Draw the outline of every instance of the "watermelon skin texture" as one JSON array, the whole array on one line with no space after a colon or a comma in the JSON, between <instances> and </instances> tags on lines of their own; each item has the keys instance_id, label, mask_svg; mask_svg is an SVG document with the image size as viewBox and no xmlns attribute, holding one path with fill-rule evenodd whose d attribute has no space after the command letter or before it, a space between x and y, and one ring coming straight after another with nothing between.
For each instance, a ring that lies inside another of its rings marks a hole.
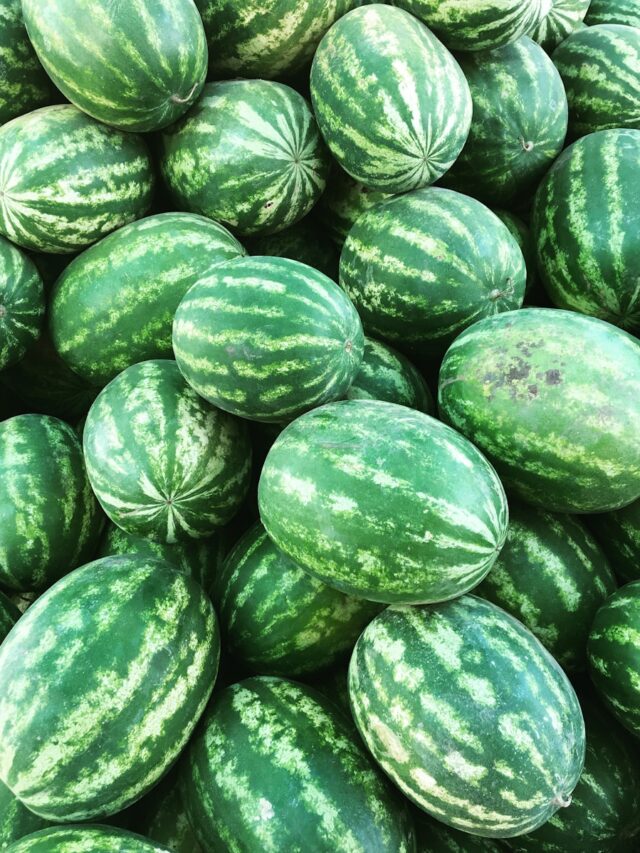
<instances>
[{"instance_id":1,"label":"watermelon skin texture","mask_svg":"<svg viewBox=\"0 0 640 853\"><path fill-rule=\"evenodd\" d=\"M73 826L48 828L27 836L9 847L6 853L76 853L80 850L84 853L171 853L170 849L143 837L119 828L103 826L79 826Z\"/></svg>"},{"instance_id":2,"label":"watermelon skin texture","mask_svg":"<svg viewBox=\"0 0 640 853\"><path fill-rule=\"evenodd\" d=\"M201 97L187 115L163 133L160 148L160 168L165 182L179 208L217 220L239 235L265 234L283 230L303 218L315 204L325 188L329 167L329 157L308 103L298 92L286 85L265 80L235 80L206 84Z\"/></svg>"},{"instance_id":3,"label":"watermelon skin texture","mask_svg":"<svg viewBox=\"0 0 640 853\"><path fill-rule=\"evenodd\" d=\"M527 36L496 50L463 55L459 60L469 86L473 102L473 117L468 140L461 154L444 178L444 185L478 198L488 204L508 207L531 194L563 148L567 131L568 113L567 99L560 74L544 50Z\"/></svg>"},{"instance_id":4,"label":"watermelon skin texture","mask_svg":"<svg viewBox=\"0 0 640 853\"><path fill-rule=\"evenodd\" d=\"M481 836L505 839L536 829L569 802L582 770L585 748L584 723L576 695L559 665L523 625L495 605L470 595L433 606L414 607L393 605L373 620L356 643L349 669L349 692L354 719L364 741L378 763L407 797L435 818L452 827Z\"/></svg>"},{"instance_id":5,"label":"watermelon skin texture","mask_svg":"<svg viewBox=\"0 0 640 853\"><path fill-rule=\"evenodd\" d=\"M128 533L170 544L181 541L208 537L235 515L248 491L251 463L251 451L246 427L242 423L205 402L187 385L173 360L152 360L128 367L102 391L90 409L83 432L83 442L88 474L93 490L109 518Z\"/></svg>"},{"instance_id":6,"label":"watermelon skin texture","mask_svg":"<svg viewBox=\"0 0 640 853\"><path fill-rule=\"evenodd\" d=\"M589 525L608 557L618 576L625 582L640 580L640 499L627 506L609 513L594 515L589 518Z\"/></svg>"},{"instance_id":7,"label":"watermelon skin texture","mask_svg":"<svg viewBox=\"0 0 640 853\"><path fill-rule=\"evenodd\" d=\"M551 9L527 35L549 52L566 39L571 33L580 28L590 6L591 0L551 0Z\"/></svg>"},{"instance_id":8,"label":"watermelon skin texture","mask_svg":"<svg viewBox=\"0 0 640 853\"><path fill-rule=\"evenodd\" d=\"M21 0L4 0L0 9L0 78L2 82L2 89L0 93L0 125L4 124L17 116L49 104L53 98L54 90L50 80L38 60L26 32L22 13Z\"/></svg>"},{"instance_id":9,"label":"watermelon skin texture","mask_svg":"<svg viewBox=\"0 0 640 853\"><path fill-rule=\"evenodd\" d=\"M81 110L101 122L124 130L145 132L157 130L176 121L199 95L206 79L208 54L203 24L192 0L154 0L153 5L141 0L129 0L124 6L103 0L50 0L44 5L37 0L23 0L22 8L29 38L43 66L60 91ZM91 37L85 28L78 25L79 21L91 22Z\"/></svg>"},{"instance_id":10,"label":"watermelon skin texture","mask_svg":"<svg viewBox=\"0 0 640 853\"><path fill-rule=\"evenodd\" d=\"M385 603L439 601L457 596L477 585L493 565L506 537L508 509L502 486L491 466L470 442L435 419L405 407L378 401L355 400L331 404L310 412L287 427L269 451L259 482L258 499L261 518L271 540L300 566L328 584L351 595Z\"/></svg>"},{"instance_id":11,"label":"watermelon skin texture","mask_svg":"<svg viewBox=\"0 0 640 853\"><path fill-rule=\"evenodd\" d=\"M640 154L640 129L612 129L585 136L566 149L556 161L538 188L534 201L532 227L537 249L538 270L547 291L555 306L595 316L633 332L640 331L640 296L635 271L640 255L640 196L635 192Z\"/></svg>"},{"instance_id":12,"label":"watermelon skin texture","mask_svg":"<svg viewBox=\"0 0 640 853\"><path fill-rule=\"evenodd\" d=\"M366 210L391 197L389 193L371 190L358 182L334 162L328 181L326 190L319 202L317 208L318 216L328 234L333 241L338 251L342 250L344 243L349 232L357 220Z\"/></svg>"},{"instance_id":13,"label":"watermelon skin texture","mask_svg":"<svg viewBox=\"0 0 640 853\"><path fill-rule=\"evenodd\" d=\"M618 586L605 555L582 523L574 517L554 514L512 502L510 506L510 522L505 545L487 578L475 591L477 595L491 601L516 617L532 632L567 671L583 671L586 667L586 645L591 624L597 610Z\"/></svg>"},{"instance_id":14,"label":"watermelon skin texture","mask_svg":"<svg viewBox=\"0 0 640 853\"><path fill-rule=\"evenodd\" d=\"M424 812L417 808L413 810L413 815L417 838L417 853L500 853L504 848L492 839L480 837L456 830L438 821L432 819Z\"/></svg>"},{"instance_id":15,"label":"watermelon skin texture","mask_svg":"<svg viewBox=\"0 0 640 853\"><path fill-rule=\"evenodd\" d=\"M20 617L21 613L15 605L5 594L0 591L0 644L15 623Z\"/></svg>"},{"instance_id":16,"label":"watermelon skin texture","mask_svg":"<svg viewBox=\"0 0 640 853\"><path fill-rule=\"evenodd\" d=\"M544 292L540 289L536 266L536 252L530 228L523 219L507 210L499 209L492 210L508 229L516 241L524 257L527 274L525 292L525 302L534 305L537 299L544 298Z\"/></svg>"},{"instance_id":17,"label":"watermelon skin texture","mask_svg":"<svg viewBox=\"0 0 640 853\"><path fill-rule=\"evenodd\" d=\"M426 27L404 11L380 4L372 4L351 11L336 23L322 40L314 57L311 74L311 97L320 129L338 163L355 179L371 189L391 193L397 193L419 188L434 182L450 167L462 149L470 128L472 104L468 86L456 61Z\"/></svg>"},{"instance_id":18,"label":"watermelon skin texture","mask_svg":"<svg viewBox=\"0 0 640 853\"><path fill-rule=\"evenodd\" d=\"M79 251L119 227L144 215L151 203L153 176L151 161L144 141L136 135L123 133L95 122L71 105L57 105L40 109L12 120L0 128L0 233L18 245L35 251L63 254Z\"/></svg>"},{"instance_id":19,"label":"watermelon skin texture","mask_svg":"<svg viewBox=\"0 0 640 853\"><path fill-rule=\"evenodd\" d=\"M526 284L525 262L518 245L507 228L491 211L478 201L448 189L426 188L388 200L365 212L351 229L342 251L340 263L340 282L355 304L367 333L396 345L422 360L443 352L451 341L466 327L483 317L518 308L522 305Z\"/></svg>"},{"instance_id":20,"label":"watermelon skin texture","mask_svg":"<svg viewBox=\"0 0 640 853\"><path fill-rule=\"evenodd\" d=\"M247 240L246 244L249 254L256 256L268 256L289 258L317 269L334 281L338 280L339 255L331 238L309 216L305 219L278 233Z\"/></svg>"},{"instance_id":21,"label":"watermelon skin texture","mask_svg":"<svg viewBox=\"0 0 640 853\"><path fill-rule=\"evenodd\" d=\"M24 254L7 240L0 236L0 371L20 360L39 335L43 321L45 308L45 300L42 280L33 262Z\"/></svg>"},{"instance_id":22,"label":"watermelon skin texture","mask_svg":"<svg viewBox=\"0 0 640 853\"><path fill-rule=\"evenodd\" d=\"M0 850L7 850L13 843L26 836L36 832L49 826L48 822L29 811L12 793L4 784L0 781Z\"/></svg>"},{"instance_id":23,"label":"watermelon skin texture","mask_svg":"<svg viewBox=\"0 0 640 853\"><path fill-rule=\"evenodd\" d=\"M216 264L245 255L243 247L224 227L203 217L184 213L165 213L139 220L113 233L85 251L64 270L54 287L50 298L49 321L52 340L59 354L73 371L93 385L103 386L128 366L149 359L173 357L171 338L173 317L182 298L193 284L208 274Z\"/></svg>"},{"instance_id":24,"label":"watermelon skin texture","mask_svg":"<svg viewBox=\"0 0 640 853\"><path fill-rule=\"evenodd\" d=\"M358 372L347 392L347 399L379 400L407 406L430 415L435 415L435 403L425 380L416 367L403 355L386 344L371 338L365 338L364 355Z\"/></svg>"},{"instance_id":25,"label":"watermelon skin texture","mask_svg":"<svg viewBox=\"0 0 640 853\"><path fill-rule=\"evenodd\" d=\"M251 256L222 264L193 286L180 303L173 323L173 346L178 367L191 386L209 402L237 416L263 422L284 422L315 406L344 396L357 372L363 356L364 338L361 322L353 305L338 285L313 268L289 259Z\"/></svg>"},{"instance_id":26,"label":"watermelon skin texture","mask_svg":"<svg viewBox=\"0 0 640 853\"><path fill-rule=\"evenodd\" d=\"M414 832L405 806L379 773L348 722L332 703L309 687L279 678L255 677L222 690L213 699L203 723L189 747L182 771L182 792L191 824L205 853L224 850L234 853L249 850L302 850L407 853L414 850Z\"/></svg>"},{"instance_id":27,"label":"watermelon skin texture","mask_svg":"<svg viewBox=\"0 0 640 853\"><path fill-rule=\"evenodd\" d=\"M527 308L480 321L460 335L447 352L440 371L439 408L442 419L468 437L493 462L508 492L531 504L554 512L585 513L614 510L634 500L640 494L640 448L636 439L640 429L640 348L632 337L604 321L557 309Z\"/></svg>"},{"instance_id":28,"label":"watermelon skin texture","mask_svg":"<svg viewBox=\"0 0 640 853\"><path fill-rule=\"evenodd\" d=\"M592 0L584 22L589 26L601 24L619 24L640 27L640 5L637 0Z\"/></svg>"},{"instance_id":29,"label":"watermelon skin texture","mask_svg":"<svg viewBox=\"0 0 640 853\"><path fill-rule=\"evenodd\" d=\"M139 811L135 829L149 839L161 845L174 853L202 853L202 849L198 843L188 820L178 783L177 773L172 771L140 803L137 807Z\"/></svg>"},{"instance_id":30,"label":"watermelon skin texture","mask_svg":"<svg viewBox=\"0 0 640 853\"><path fill-rule=\"evenodd\" d=\"M0 731L4 748L0 761L0 778L31 811L49 820L70 822L100 818L119 812L144 795L164 773L185 746L212 692L218 667L219 643L217 620L210 601L196 582L159 560L132 555L99 559L66 576L36 601L22 617L0 648L0 671L4 684L10 685L0 698ZM28 695L29 714L18 712Z\"/></svg>"},{"instance_id":31,"label":"watermelon skin texture","mask_svg":"<svg viewBox=\"0 0 640 853\"><path fill-rule=\"evenodd\" d=\"M2 524L0 528L0 585L19 592L44 589L92 556L98 542L102 525L102 517L89 483L80 444L72 428L59 419L34 414L18 415L0 423L0 500Z\"/></svg>"}]
</instances>

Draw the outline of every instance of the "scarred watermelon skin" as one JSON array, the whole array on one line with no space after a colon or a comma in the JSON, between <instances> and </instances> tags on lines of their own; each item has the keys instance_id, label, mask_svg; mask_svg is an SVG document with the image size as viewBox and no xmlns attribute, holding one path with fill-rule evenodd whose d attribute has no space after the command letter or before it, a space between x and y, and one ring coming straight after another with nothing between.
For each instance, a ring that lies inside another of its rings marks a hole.
<instances>
[{"instance_id":1,"label":"scarred watermelon skin","mask_svg":"<svg viewBox=\"0 0 640 853\"><path fill-rule=\"evenodd\" d=\"M640 27L640 5L637 0L592 0L584 22L589 26L601 24L619 24Z\"/></svg>"},{"instance_id":2,"label":"scarred watermelon skin","mask_svg":"<svg viewBox=\"0 0 640 853\"><path fill-rule=\"evenodd\" d=\"M590 6L591 0L551 0L551 7L547 14L543 16L536 26L526 33L546 50L551 51L574 31L580 27Z\"/></svg>"},{"instance_id":3,"label":"scarred watermelon skin","mask_svg":"<svg viewBox=\"0 0 640 853\"><path fill-rule=\"evenodd\" d=\"M589 524L605 552L608 556L615 571L622 580L626 582L640 579L640 499L622 508L609 513L593 515L589 519Z\"/></svg>"},{"instance_id":4,"label":"scarred watermelon skin","mask_svg":"<svg viewBox=\"0 0 640 853\"><path fill-rule=\"evenodd\" d=\"M121 829L103 826L79 826L53 827L39 831L20 840L8 848L8 853L76 853L80 850L84 853L172 853L169 849L139 835Z\"/></svg>"},{"instance_id":5,"label":"scarred watermelon skin","mask_svg":"<svg viewBox=\"0 0 640 853\"><path fill-rule=\"evenodd\" d=\"M0 126L19 115L49 104L53 98L54 90L50 80L38 60L26 32L23 19L21 0L4 0L0 5L0 78L2 85L0 92Z\"/></svg>"},{"instance_id":6,"label":"scarred watermelon skin","mask_svg":"<svg viewBox=\"0 0 640 853\"><path fill-rule=\"evenodd\" d=\"M20 360L39 335L43 321L45 308L45 300L42 280L33 262L16 247L0 236L0 371Z\"/></svg>"}]
</instances>

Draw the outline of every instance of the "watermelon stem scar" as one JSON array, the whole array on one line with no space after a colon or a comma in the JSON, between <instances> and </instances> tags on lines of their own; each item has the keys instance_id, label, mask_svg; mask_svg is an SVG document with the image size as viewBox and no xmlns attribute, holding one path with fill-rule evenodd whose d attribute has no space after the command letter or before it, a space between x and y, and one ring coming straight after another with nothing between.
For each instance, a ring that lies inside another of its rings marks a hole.
<instances>
[{"instance_id":1,"label":"watermelon stem scar","mask_svg":"<svg viewBox=\"0 0 640 853\"><path fill-rule=\"evenodd\" d=\"M529 152L534 148L534 143L531 141L525 141L524 138L521 138L521 143L524 150L524 151Z\"/></svg>"},{"instance_id":2,"label":"watermelon stem scar","mask_svg":"<svg viewBox=\"0 0 640 853\"><path fill-rule=\"evenodd\" d=\"M188 103L192 98L199 84L198 80L192 87L188 94L184 98L180 98L179 94L173 94L170 98L170 102L178 104Z\"/></svg>"},{"instance_id":3,"label":"watermelon stem scar","mask_svg":"<svg viewBox=\"0 0 640 853\"><path fill-rule=\"evenodd\" d=\"M572 795L565 796L559 794L553 801L554 804L561 808L566 808L570 806L572 802Z\"/></svg>"}]
</instances>

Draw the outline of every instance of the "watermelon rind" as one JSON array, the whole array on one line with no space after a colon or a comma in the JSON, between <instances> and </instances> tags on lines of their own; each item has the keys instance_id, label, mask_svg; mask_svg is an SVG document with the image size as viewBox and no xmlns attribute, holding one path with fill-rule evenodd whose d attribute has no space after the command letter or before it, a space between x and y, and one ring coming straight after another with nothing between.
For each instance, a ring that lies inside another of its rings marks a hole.
<instances>
[{"instance_id":1,"label":"watermelon rind","mask_svg":"<svg viewBox=\"0 0 640 853\"><path fill-rule=\"evenodd\" d=\"M33 262L16 247L0 236L0 370L5 368L19 361L39 336L44 317L45 299L42 280Z\"/></svg>"},{"instance_id":2,"label":"watermelon rind","mask_svg":"<svg viewBox=\"0 0 640 853\"><path fill-rule=\"evenodd\" d=\"M588 518L589 525L609 559L617 575L625 582L640 580L640 499L622 508L608 513L592 515Z\"/></svg>"}]
</instances>

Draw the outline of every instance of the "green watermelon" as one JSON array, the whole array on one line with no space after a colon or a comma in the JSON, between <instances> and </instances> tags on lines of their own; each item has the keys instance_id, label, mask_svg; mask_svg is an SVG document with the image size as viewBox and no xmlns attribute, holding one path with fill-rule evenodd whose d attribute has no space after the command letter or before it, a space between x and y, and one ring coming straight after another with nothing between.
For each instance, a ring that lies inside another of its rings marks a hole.
<instances>
[{"instance_id":1,"label":"green watermelon","mask_svg":"<svg viewBox=\"0 0 640 853\"><path fill-rule=\"evenodd\" d=\"M172 357L171 332L174 314L183 296L196 281L208 274L217 263L244 255L244 249L225 228L203 217L184 213L165 213L140 220L118 230L84 252L67 267L58 280L51 295L49 321L53 342L58 352L73 371L94 385L104 385L131 364L150 359Z\"/></svg>"},{"instance_id":2,"label":"green watermelon","mask_svg":"<svg viewBox=\"0 0 640 853\"><path fill-rule=\"evenodd\" d=\"M97 546L102 524L102 518L88 480L80 444L72 428L57 418L26 413L0 423L0 585L15 591L27 591L44 589L92 556Z\"/></svg>"},{"instance_id":3,"label":"green watermelon","mask_svg":"<svg viewBox=\"0 0 640 853\"><path fill-rule=\"evenodd\" d=\"M42 830L24 838L9 847L7 853L81 853L132 853L172 853L169 849L141 836L118 828L103 826L79 826L55 827Z\"/></svg>"},{"instance_id":4,"label":"green watermelon","mask_svg":"<svg viewBox=\"0 0 640 853\"><path fill-rule=\"evenodd\" d=\"M8 598L14 608L17 608L18 616L25 612L38 597L40 593L35 591L23 591L25 592L8 591L8 595L4 598ZM12 626L8 625L7 630Z\"/></svg>"},{"instance_id":5,"label":"green watermelon","mask_svg":"<svg viewBox=\"0 0 640 853\"><path fill-rule=\"evenodd\" d=\"M204 84L207 71L207 44L202 21L192 0L129 0L123 5L106 0L48 0L44 5L38 0L23 0L24 19L29 37L43 66L58 88L72 103L97 120L127 131L152 131L173 123L198 96Z\"/></svg>"},{"instance_id":6,"label":"green watermelon","mask_svg":"<svg viewBox=\"0 0 640 853\"><path fill-rule=\"evenodd\" d=\"M378 401L353 400L331 404L304 415L284 430L269 452L260 479L258 496L261 518L272 541L303 568L326 583L350 595L387 603L437 601L452 598L476 586L490 570L506 538L507 506L503 489L492 467L467 439L433 418L406 407Z\"/></svg>"},{"instance_id":7,"label":"green watermelon","mask_svg":"<svg viewBox=\"0 0 640 853\"><path fill-rule=\"evenodd\" d=\"M185 117L162 134L160 166L165 181L175 201L181 208L218 220L240 235L271 233L282 230L303 218L312 208L324 190L329 168L329 158L307 100L289 86L264 80L236 80L207 84L200 99Z\"/></svg>"},{"instance_id":8,"label":"green watermelon","mask_svg":"<svg viewBox=\"0 0 640 853\"><path fill-rule=\"evenodd\" d=\"M331 669L322 671L314 675L307 679L310 686L317 690L334 703L343 713L352 726L354 725L351 713L348 689L348 661L341 661L339 665Z\"/></svg>"},{"instance_id":9,"label":"green watermelon","mask_svg":"<svg viewBox=\"0 0 640 853\"><path fill-rule=\"evenodd\" d=\"M600 320L556 309L529 308L484 319L461 334L447 352L440 371L439 404L442 419L471 439L495 465L506 488L527 502L555 512L598 512L619 508L640 496L640 405L640 346L630 335Z\"/></svg>"},{"instance_id":10,"label":"green watermelon","mask_svg":"<svg viewBox=\"0 0 640 853\"><path fill-rule=\"evenodd\" d=\"M284 230L272 235L266 235L248 240L246 244L248 250L251 255L284 257L301 262L318 270L337 282L339 257L334 244L330 237L319 228L317 222L308 217Z\"/></svg>"},{"instance_id":11,"label":"green watermelon","mask_svg":"<svg viewBox=\"0 0 640 853\"><path fill-rule=\"evenodd\" d=\"M150 204L153 184L152 166L145 143L140 137L109 128L91 119L71 105L58 105L44 108L12 120L0 128L0 233L21 246L38 251L64 254L76 251L98 240L114 229L144 215Z\"/></svg>"},{"instance_id":12,"label":"green watermelon","mask_svg":"<svg viewBox=\"0 0 640 853\"><path fill-rule=\"evenodd\" d=\"M640 580L640 499L627 506L609 513L594 515L589 518L589 525L610 560L613 567L618 576L625 582Z\"/></svg>"},{"instance_id":13,"label":"green watermelon","mask_svg":"<svg viewBox=\"0 0 640 853\"><path fill-rule=\"evenodd\" d=\"M20 618L21 613L17 607L5 594L0 591L0 644L15 623Z\"/></svg>"},{"instance_id":14,"label":"green watermelon","mask_svg":"<svg viewBox=\"0 0 640 853\"><path fill-rule=\"evenodd\" d=\"M2 83L0 90L0 126L17 116L48 104L52 101L54 92L52 84L38 60L26 32L22 12L21 0L1 0L0 5L0 79Z\"/></svg>"},{"instance_id":15,"label":"green watermelon","mask_svg":"<svg viewBox=\"0 0 640 853\"><path fill-rule=\"evenodd\" d=\"M591 0L551 0L551 8L527 34L547 51L551 51L574 31L580 27L589 8Z\"/></svg>"},{"instance_id":16,"label":"green watermelon","mask_svg":"<svg viewBox=\"0 0 640 853\"><path fill-rule=\"evenodd\" d=\"M500 853L504 848L492 839L477 836L451 828L440 822L431 818L424 812L414 808L413 813L417 839L417 853Z\"/></svg>"},{"instance_id":17,"label":"green watermelon","mask_svg":"<svg viewBox=\"0 0 640 853\"><path fill-rule=\"evenodd\" d=\"M160 560L133 555L99 559L69 574L38 599L21 618L0 648L0 681L4 686L0 701L0 736L4 747L0 756L0 778L30 810L46 819L62 821L85 820L115 814L141 797L163 774L187 742L212 692L218 664L219 644L217 621L210 601L197 583Z\"/></svg>"},{"instance_id":18,"label":"green watermelon","mask_svg":"<svg viewBox=\"0 0 640 853\"><path fill-rule=\"evenodd\" d=\"M362 363L347 393L347 399L380 400L410 407L430 415L435 415L435 403L425 380L415 366L403 355L386 344L370 338L365 338L364 354Z\"/></svg>"},{"instance_id":19,"label":"green watermelon","mask_svg":"<svg viewBox=\"0 0 640 853\"><path fill-rule=\"evenodd\" d=\"M501 209L492 210L508 229L518 244L525 260L526 274L525 301L529 302L540 297L536 265L536 252L530 228L520 217L508 211Z\"/></svg>"},{"instance_id":20,"label":"green watermelon","mask_svg":"<svg viewBox=\"0 0 640 853\"><path fill-rule=\"evenodd\" d=\"M539 187L534 202L532 226L537 248L538 267L544 286L555 305L595 316L634 332L640 331L640 289L636 269L640 252L640 195L637 191L638 167L640 160L640 129L613 129L587 135L568 147L554 164Z\"/></svg>"},{"instance_id":21,"label":"green watermelon","mask_svg":"<svg viewBox=\"0 0 640 853\"><path fill-rule=\"evenodd\" d=\"M310 408L344 396L357 372L363 356L364 340L361 323L354 307L341 289L319 271L298 262L284 258L255 257L238 259L220 265L193 286L181 302L174 319L173 344L178 367L191 386L205 399L224 410L248 419L269 422L288 421Z\"/></svg>"},{"instance_id":22,"label":"green watermelon","mask_svg":"<svg viewBox=\"0 0 640 853\"><path fill-rule=\"evenodd\" d=\"M44 315L45 300L42 280L33 262L17 248L0 236L0 370L20 360L39 335Z\"/></svg>"},{"instance_id":23,"label":"green watermelon","mask_svg":"<svg viewBox=\"0 0 640 853\"><path fill-rule=\"evenodd\" d=\"M153 360L134 365L126 369L102 391L90 409L84 429L83 441L89 479L101 505L111 520L130 534L148 537L167 543L207 537L233 517L245 497L249 484L251 453L247 431L242 423L205 402L187 385L173 360Z\"/></svg>"},{"instance_id":24,"label":"green watermelon","mask_svg":"<svg viewBox=\"0 0 640 853\"><path fill-rule=\"evenodd\" d=\"M373 4L351 11L335 24L322 40L314 57L311 75L311 97L320 129L338 163L356 180L375 190L396 193L427 186L441 176L453 163L465 143L470 126L472 105L468 86L455 60L425 26L404 11L380 4Z\"/></svg>"},{"instance_id":25,"label":"green watermelon","mask_svg":"<svg viewBox=\"0 0 640 853\"><path fill-rule=\"evenodd\" d=\"M342 252L340 264L340 282L356 305L367 333L382 338L411 352L421 359L443 351L462 329L483 317L521 307L525 292L526 270L522 252L506 226L483 204L462 194L439 188L426 188L388 200L366 211L351 229Z\"/></svg>"},{"instance_id":26,"label":"green watermelon","mask_svg":"<svg viewBox=\"0 0 640 853\"><path fill-rule=\"evenodd\" d=\"M371 190L355 180L335 163L330 174L326 190L319 202L317 209L319 218L326 231L333 241L338 250L342 250L346 237L360 215L370 208L391 197L388 193Z\"/></svg>"},{"instance_id":27,"label":"green watermelon","mask_svg":"<svg viewBox=\"0 0 640 853\"><path fill-rule=\"evenodd\" d=\"M597 610L617 586L607 558L582 523L570 516L558 515L510 502L510 520L506 543L489 575L475 591L478 595L495 603L517 618L528 627L566 670L583 670L586 665L586 645L590 627Z\"/></svg>"},{"instance_id":28,"label":"green watermelon","mask_svg":"<svg viewBox=\"0 0 640 853\"><path fill-rule=\"evenodd\" d=\"M640 27L640 0L592 0L584 22L589 26L601 24L619 24Z\"/></svg>"},{"instance_id":29,"label":"green watermelon","mask_svg":"<svg viewBox=\"0 0 640 853\"><path fill-rule=\"evenodd\" d=\"M12 844L25 836L49 826L48 822L29 811L12 793L4 784L0 781L0 850L4 851Z\"/></svg>"},{"instance_id":30,"label":"green watermelon","mask_svg":"<svg viewBox=\"0 0 640 853\"><path fill-rule=\"evenodd\" d=\"M135 827L140 833L165 847L173 853L202 853L202 849L196 839L187 817L176 775L173 771L138 804L139 815Z\"/></svg>"},{"instance_id":31,"label":"green watermelon","mask_svg":"<svg viewBox=\"0 0 640 853\"><path fill-rule=\"evenodd\" d=\"M355 721L366 744L385 772L414 803L447 825L482 836L504 838L535 830L560 808L568 806L582 770L585 749L583 717L573 689L556 661L521 623L496 606L471 595L455 600L429 607L392 606L374 619L365 630L355 646L349 669L349 692Z\"/></svg>"},{"instance_id":32,"label":"green watermelon","mask_svg":"<svg viewBox=\"0 0 640 853\"><path fill-rule=\"evenodd\" d=\"M473 102L473 118L468 140L460 156L445 177L445 185L478 198L490 204L508 206L532 193L563 147L567 130L568 108L562 80L554 64L542 48L529 38L523 37L515 42L493 51L469 54L459 59L470 88Z\"/></svg>"},{"instance_id":33,"label":"green watermelon","mask_svg":"<svg viewBox=\"0 0 640 853\"><path fill-rule=\"evenodd\" d=\"M375 851L379 853L411 853L414 849L413 828L404 805L376 769L351 726L333 704L312 688L281 679L261 676L236 684L215 695L199 730L190 745L182 773L183 797L195 834L206 853L222 850L311 851L318 853L341 851Z\"/></svg>"}]
</instances>

